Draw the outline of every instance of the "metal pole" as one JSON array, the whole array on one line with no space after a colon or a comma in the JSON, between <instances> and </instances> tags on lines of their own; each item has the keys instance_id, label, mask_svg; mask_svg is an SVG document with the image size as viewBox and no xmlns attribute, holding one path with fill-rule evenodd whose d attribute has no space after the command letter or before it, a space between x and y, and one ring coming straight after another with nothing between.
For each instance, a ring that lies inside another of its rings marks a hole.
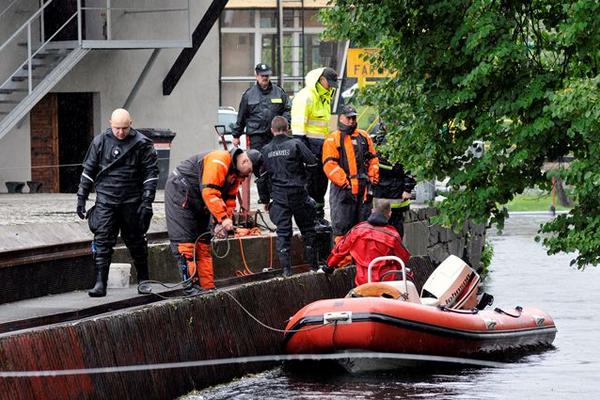
<instances>
[{"instance_id":1,"label":"metal pole","mask_svg":"<svg viewBox=\"0 0 600 400\"><path fill-rule=\"evenodd\" d=\"M42 11L40 18L40 29L41 43L44 43L45 41L45 29L44 14ZM44 5L44 0L40 0L41 7L45 6Z\"/></svg>"},{"instance_id":2,"label":"metal pole","mask_svg":"<svg viewBox=\"0 0 600 400\"><path fill-rule=\"evenodd\" d=\"M107 11L106 15L107 21L107 40L111 40L112 39L112 35L111 30L112 30L111 11L111 0L107 0Z\"/></svg>"},{"instance_id":3,"label":"metal pole","mask_svg":"<svg viewBox=\"0 0 600 400\"><path fill-rule=\"evenodd\" d=\"M278 67L279 81L278 79L279 86L283 88L284 84L284 66L283 43L283 7L282 0L277 0L278 14L278 22L277 26L278 32Z\"/></svg>"},{"instance_id":4,"label":"metal pole","mask_svg":"<svg viewBox=\"0 0 600 400\"><path fill-rule=\"evenodd\" d=\"M28 23L27 30L27 37L28 59L28 90L30 94L32 91L32 66L31 64L32 60L31 56L32 52L31 33L31 23Z\"/></svg>"},{"instance_id":5,"label":"metal pole","mask_svg":"<svg viewBox=\"0 0 600 400\"><path fill-rule=\"evenodd\" d=\"M77 10L78 18L77 16L78 32L78 41L80 48L82 45L82 15L81 4L81 0L77 0Z\"/></svg>"},{"instance_id":6,"label":"metal pole","mask_svg":"<svg viewBox=\"0 0 600 400\"><path fill-rule=\"evenodd\" d=\"M187 39L191 41L192 40L191 25L191 15L190 0L188 0L187 4L188 24L188 32Z\"/></svg>"}]
</instances>

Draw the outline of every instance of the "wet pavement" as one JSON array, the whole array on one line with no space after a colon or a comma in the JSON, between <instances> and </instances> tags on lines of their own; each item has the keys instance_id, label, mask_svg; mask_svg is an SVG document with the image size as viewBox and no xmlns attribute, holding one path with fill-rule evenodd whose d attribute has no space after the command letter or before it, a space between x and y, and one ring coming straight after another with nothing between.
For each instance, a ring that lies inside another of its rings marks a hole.
<instances>
[{"instance_id":1,"label":"wet pavement","mask_svg":"<svg viewBox=\"0 0 600 400\"><path fill-rule=\"evenodd\" d=\"M18 194L14 194L0 193L0 226L13 225L19 225L31 223L47 224L80 223L81 221L76 214L75 210L76 206L76 194L52 193L42 193L30 194L26 193ZM154 218L160 219L164 219L164 191L158 191L154 205ZM92 194L87 203L87 208L91 207L94 203L95 196Z\"/></svg>"}]
</instances>

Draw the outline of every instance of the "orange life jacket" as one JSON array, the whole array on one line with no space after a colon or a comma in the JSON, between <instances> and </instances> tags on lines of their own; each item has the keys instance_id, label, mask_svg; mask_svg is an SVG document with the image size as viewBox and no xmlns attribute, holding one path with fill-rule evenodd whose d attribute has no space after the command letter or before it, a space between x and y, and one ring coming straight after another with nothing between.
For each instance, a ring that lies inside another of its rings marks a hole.
<instances>
[{"instance_id":1,"label":"orange life jacket","mask_svg":"<svg viewBox=\"0 0 600 400\"><path fill-rule=\"evenodd\" d=\"M372 140L366 131L357 129L350 135L342 135L339 130L334 132L328 136L323 145L322 155L323 169L329 180L339 187L346 187L351 186L352 192L355 196L359 194L359 181L368 179L373 184L378 183L379 177L379 163L374 145ZM344 136L343 148L341 145L341 137Z\"/></svg>"},{"instance_id":2,"label":"orange life jacket","mask_svg":"<svg viewBox=\"0 0 600 400\"><path fill-rule=\"evenodd\" d=\"M207 208L219 223L224 219L232 216L236 205L236 197L239 186L244 179L236 174L233 164L231 152L223 150L217 150L206 154L203 158L200 172L201 176L201 190L202 198Z\"/></svg>"}]
</instances>

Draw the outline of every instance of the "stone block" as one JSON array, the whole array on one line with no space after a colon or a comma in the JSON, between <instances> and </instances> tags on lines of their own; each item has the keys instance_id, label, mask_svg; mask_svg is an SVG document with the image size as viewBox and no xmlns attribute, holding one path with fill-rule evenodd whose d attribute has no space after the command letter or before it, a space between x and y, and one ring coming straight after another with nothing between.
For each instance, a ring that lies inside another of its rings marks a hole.
<instances>
[{"instance_id":1,"label":"stone block","mask_svg":"<svg viewBox=\"0 0 600 400\"><path fill-rule=\"evenodd\" d=\"M440 242L440 227L437 225L431 225L429 228L428 243L428 247L430 247Z\"/></svg>"},{"instance_id":2,"label":"stone block","mask_svg":"<svg viewBox=\"0 0 600 400\"><path fill-rule=\"evenodd\" d=\"M403 241L406 248L410 251L411 255L427 255L427 240L429 233L427 223L423 222L413 222L411 223L405 224L404 229L405 229Z\"/></svg>"},{"instance_id":3,"label":"stone block","mask_svg":"<svg viewBox=\"0 0 600 400\"><path fill-rule=\"evenodd\" d=\"M434 264L438 265L446 259L450 254L448 250L446 245L442 244L438 244L428 249L427 250L427 254Z\"/></svg>"}]
</instances>

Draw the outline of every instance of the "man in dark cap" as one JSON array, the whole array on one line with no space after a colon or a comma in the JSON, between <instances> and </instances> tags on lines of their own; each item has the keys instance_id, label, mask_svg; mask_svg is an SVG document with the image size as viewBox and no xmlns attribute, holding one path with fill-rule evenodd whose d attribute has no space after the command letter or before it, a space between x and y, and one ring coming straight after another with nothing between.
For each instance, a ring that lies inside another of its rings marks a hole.
<instances>
[{"instance_id":1,"label":"man in dark cap","mask_svg":"<svg viewBox=\"0 0 600 400\"><path fill-rule=\"evenodd\" d=\"M331 67L313 69L305 77L306 86L295 95L292 106L292 119L291 123L293 136L302 139L319 161L319 168L310 175L308 190L310 195L316 202L316 222L319 228L330 225L324 218L324 199L327 189L328 181L323 172L321 163L323 142L329 133L329 127L331 116L331 102L337 86L338 75Z\"/></svg>"},{"instance_id":2,"label":"man in dark cap","mask_svg":"<svg viewBox=\"0 0 600 400\"><path fill-rule=\"evenodd\" d=\"M336 242L356 224L366 220L370 214L371 208L371 200L368 195L369 186L379 183L379 162L373 141L366 131L357 128L357 113L354 107L347 105L343 109L338 118L338 130L332 133L324 142L322 159L324 172L331 182L330 195L330 203L333 233L336 237Z\"/></svg>"},{"instance_id":3,"label":"man in dark cap","mask_svg":"<svg viewBox=\"0 0 600 400\"><path fill-rule=\"evenodd\" d=\"M233 137L233 144L239 147L240 141L240 136L245 132L249 139L249 147L260 151L266 144L270 142L273 136L271 132L271 122L275 116L283 116L289 123L290 117L291 103L289 97L282 88L270 81L270 77L272 73L271 67L264 63L260 63L255 66L256 79L256 83L243 94L240 103L237 117L237 121L232 133Z\"/></svg>"}]
</instances>

